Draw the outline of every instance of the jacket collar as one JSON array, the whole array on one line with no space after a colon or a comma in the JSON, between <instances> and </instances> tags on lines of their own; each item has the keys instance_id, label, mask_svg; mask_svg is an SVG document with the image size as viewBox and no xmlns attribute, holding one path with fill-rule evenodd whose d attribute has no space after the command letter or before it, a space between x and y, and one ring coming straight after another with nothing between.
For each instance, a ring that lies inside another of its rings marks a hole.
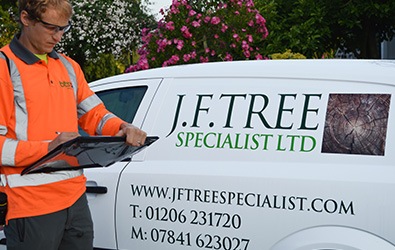
<instances>
[{"instance_id":1,"label":"jacket collar","mask_svg":"<svg viewBox=\"0 0 395 250\"><path fill-rule=\"evenodd\" d=\"M10 48L11 50L16 56L27 64L31 65L36 63L41 60L37 57L30 51L20 43L18 39L20 35L21 34L16 34L18 35L15 35L10 44ZM50 57L56 59L60 58L59 57L56 51L52 50L48 55Z\"/></svg>"}]
</instances>

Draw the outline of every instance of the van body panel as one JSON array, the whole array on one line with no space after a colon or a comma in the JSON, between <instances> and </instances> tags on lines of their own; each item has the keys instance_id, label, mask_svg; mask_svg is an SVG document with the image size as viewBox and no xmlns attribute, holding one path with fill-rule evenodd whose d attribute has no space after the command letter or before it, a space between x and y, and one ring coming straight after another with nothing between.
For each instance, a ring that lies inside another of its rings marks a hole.
<instances>
[{"instance_id":1,"label":"van body panel","mask_svg":"<svg viewBox=\"0 0 395 250\"><path fill-rule=\"evenodd\" d=\"M109 244L103 244L107 239L95 240L96 247L114 246L118 249L258 249L278 250L283 249L305 250L322 249L366 250L376 246L380 249L395 249L395 217L392 210L395 205L394 155L395 145L394 119L395 61L341 60L285 60L281 61L258 61L218 63L178 66L144 71L107 78L91 84L93 90L100 92L135 85L148 85L147 92L133 121L150 135L160 136L159 140L143 151L134 156L113 181L117 183L117 190L104 195L114 197L114 214L115 240ZM101 169L91 169L87 178L93 182ZM100 220L101 210L93 219ZM97 232L105 229L94 227Z\"/></svg>"}]
</instances>

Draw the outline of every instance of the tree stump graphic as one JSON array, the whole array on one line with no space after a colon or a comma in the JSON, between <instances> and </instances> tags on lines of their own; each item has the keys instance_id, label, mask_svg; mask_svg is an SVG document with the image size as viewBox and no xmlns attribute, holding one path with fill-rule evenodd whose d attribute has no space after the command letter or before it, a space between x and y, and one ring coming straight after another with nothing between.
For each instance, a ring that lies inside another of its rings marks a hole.
<instances>
[{"instance_id":1,"label":"tree stump graphic","mask_svg":"<svg viewBox=\"0 0 395 250\"><path fill-rule=\"evenodd\" d=\"M356 154L367 155L384 155L390 103L391 94L330 94L329 97L325 124L322 148L322 153Z\"/></svg>"}]
</instances>

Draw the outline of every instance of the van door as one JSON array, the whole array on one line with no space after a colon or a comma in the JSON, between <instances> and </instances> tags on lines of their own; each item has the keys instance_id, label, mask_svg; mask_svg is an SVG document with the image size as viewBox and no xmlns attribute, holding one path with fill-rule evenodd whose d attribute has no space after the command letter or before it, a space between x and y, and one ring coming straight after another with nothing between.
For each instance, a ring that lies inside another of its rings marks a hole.
<instances>
[{"instance_id":1,"label":"van door","mask_svg":"<svg viewBox=\"0 0 395 250\"><path fill-rule=\"evenodd\" d=\"M107 168L100 168L86 169L85 174L87 178L87 191L89 204L94 224L94 230L95 234L94 241L94 246L99 248L116 249L115 224L114 220L116 193L119 176L124 167L128 164L131 159L125 159L124 161L116 163ZM153 79L136 81L128 80L118 80L111 78L112 82L101 81L101 83L91 86L92 90L96 92L108 109L122 119L139 127L144 123L144 118L160 83L161 79Z\"/></svg>"}]
</instances>

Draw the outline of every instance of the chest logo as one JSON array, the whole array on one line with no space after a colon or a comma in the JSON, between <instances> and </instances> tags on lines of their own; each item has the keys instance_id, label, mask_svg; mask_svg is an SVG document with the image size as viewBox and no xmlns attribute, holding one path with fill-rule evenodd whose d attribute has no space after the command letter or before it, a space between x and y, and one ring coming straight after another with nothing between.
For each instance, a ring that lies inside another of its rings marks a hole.
<instances>
[{"instance_id":1,"label":"chest logo","mask_svg":"<svg viewBox=\"0 0 395 250\"><path fill-rule=\"evenodd\" d=\"M72 89L73 87L72 83L71 82L61 81L59 83L60 87L65 88Z\"/></svg>"}]
</instances>

